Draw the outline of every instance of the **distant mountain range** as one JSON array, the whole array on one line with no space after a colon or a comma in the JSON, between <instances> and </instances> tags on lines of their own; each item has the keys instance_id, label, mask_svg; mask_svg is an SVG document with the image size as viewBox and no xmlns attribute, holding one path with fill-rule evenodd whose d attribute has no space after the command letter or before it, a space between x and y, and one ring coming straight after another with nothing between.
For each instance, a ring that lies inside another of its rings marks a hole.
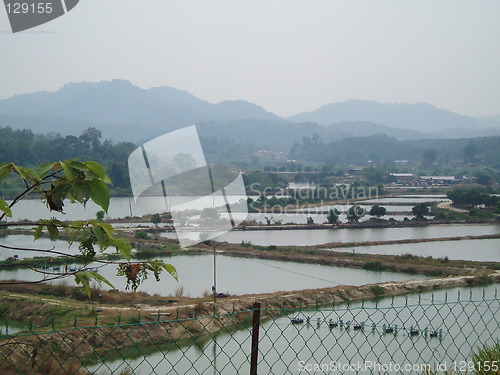
<instances>
[{"instance_id":1,"label":"distant mountain range","mask_svg":"<svg viewBox=\"0 0 500 375\"><path fill-rule=\"evenodd\" d=\"M104 137L119 141L123 140L141 142L172 130L197 123L201 135L207 137L220 137L232 139L262 148L276 148L288 150L294 142L301 142L303 137L316 133L326 142L349 137L385 134L399 139L454 138L500 135L500 116L489 118L472 118L434 107L429 104L387 104L355 100L325 105L315 111L300 114L287 118L282 118L254 104L242 100L228 101L212 104L183 91L169 87L142 89L125 80L115 80L95 83L86 82L69 84L55 92L42 92L14 96L0 101L0 126L9 126L13 128L30 128L36 133L58 132L62 135L72 134L77 135L90 126L101 129Z\"/></svg>"}]
</instances>

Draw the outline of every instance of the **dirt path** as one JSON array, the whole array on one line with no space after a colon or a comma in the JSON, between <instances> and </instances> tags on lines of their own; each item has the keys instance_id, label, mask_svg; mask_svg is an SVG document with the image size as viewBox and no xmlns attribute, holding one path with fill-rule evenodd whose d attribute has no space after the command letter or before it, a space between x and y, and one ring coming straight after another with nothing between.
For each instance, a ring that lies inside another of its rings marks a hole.
<instances>
[{"instance_id":1,"label":"dirt path","mask_svg":"<svg viewBox=\"0 0 500 375\"><path fill-rule=\"evenodd\" d=\"M468 211L461 209L457 208L452 206L452 202L441 202L436 206L439 208L443 209L447 209L456 212L465 213Z\"/></svg>"}]
</instances>

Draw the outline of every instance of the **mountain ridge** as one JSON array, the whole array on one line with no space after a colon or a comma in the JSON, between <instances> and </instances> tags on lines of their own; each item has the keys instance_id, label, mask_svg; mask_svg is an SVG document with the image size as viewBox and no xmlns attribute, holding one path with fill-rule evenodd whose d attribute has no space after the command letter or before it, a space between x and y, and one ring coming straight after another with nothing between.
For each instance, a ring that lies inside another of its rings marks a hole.
<instances>
[{"instance_id":1,"label":"mountain ridge","mask_svg":"<svg viewBox=\"0 0 500 375\"><path fill-rule=\"evenodd\" d=\"M373 101L353 100L326 104L313 111L302 113L292 116L286 118L291 121L310 121L325 125L345 121L368 121L393 127L430 132L452 128L469 128L477 126L477 119L473 118L436 107L428 103L418 103L414 104L406 103L382 103Z\"/></svg>"},{"instance_id":2,"label":"mountain ridge","mask_svg":"<svg viewBox=\"0 0 500 375\"><path fill-rule=\"evenodd\" d=\"M283 118L255 104L242 100L228 100L217 103L210 103L185 91L166 86L143 89L126 80L68 83L55 92L44 91L30 94L23 94L0 100L0 126L10 126L14 128L29 128L38 133L58 131L64 135L80 133L90 126L100 129L105 137L136 142L143 141L187 125L198 124L206 136L231 137L239 141L253 142L260 139L256 146L267 147L271 144L281 144L300 141L302 137L317 133L327 141L356 136L384 134L400 139L451 138L466 136L487 136L500 134L500 118L491 117L484 119L473 118L435 107L427 103L383 103L354 100L327 104L313 111Z\"/></svg>"}]
</instances>

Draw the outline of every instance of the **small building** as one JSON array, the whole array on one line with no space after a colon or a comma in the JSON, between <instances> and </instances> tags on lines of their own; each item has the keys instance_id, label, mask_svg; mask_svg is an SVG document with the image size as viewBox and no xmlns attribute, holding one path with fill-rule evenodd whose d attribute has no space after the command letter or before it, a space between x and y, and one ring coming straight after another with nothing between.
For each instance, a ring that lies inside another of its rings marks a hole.
<instances>
[{"instance_id":1,"label":"small building","mask_svg":"<svg viewBox=\"0 0 500 375\"><path fill-rule=\"evenodd\" d=\"M461 180L457 179L455 176L420 176L420 179L423 185L448 185L457 183Z\"/></svg>"},{"instance_id":2,"label":"small building","mask_svg":"<svg viewBox=\"0 0 500 375\"><path fill-rule=\"evenodd\" d=\"M414 179L414 177L412 173L392 173L389 175L393 178L394 183L402 185L409 185L413 183Z\"/></svg>"}]
</instances>

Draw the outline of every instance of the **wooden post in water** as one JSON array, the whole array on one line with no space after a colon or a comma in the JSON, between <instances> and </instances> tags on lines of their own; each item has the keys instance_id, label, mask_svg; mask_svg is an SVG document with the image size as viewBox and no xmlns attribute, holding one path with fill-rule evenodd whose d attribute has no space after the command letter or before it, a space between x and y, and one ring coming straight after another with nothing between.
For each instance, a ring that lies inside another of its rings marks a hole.
<instances>
[{"instance_id":1,"label":"wooden post in water","mask_svg":"<svg viewBox=\"0 0 500 375\"><path fill-rule=\"evenodd\" d=\"M257 375L258 353L259 332L260 324L260 316L261 302L255 302L253 306L253 310L252 333L251 356L250 371L250 375Z\"/></svg>"}]
</instances>

